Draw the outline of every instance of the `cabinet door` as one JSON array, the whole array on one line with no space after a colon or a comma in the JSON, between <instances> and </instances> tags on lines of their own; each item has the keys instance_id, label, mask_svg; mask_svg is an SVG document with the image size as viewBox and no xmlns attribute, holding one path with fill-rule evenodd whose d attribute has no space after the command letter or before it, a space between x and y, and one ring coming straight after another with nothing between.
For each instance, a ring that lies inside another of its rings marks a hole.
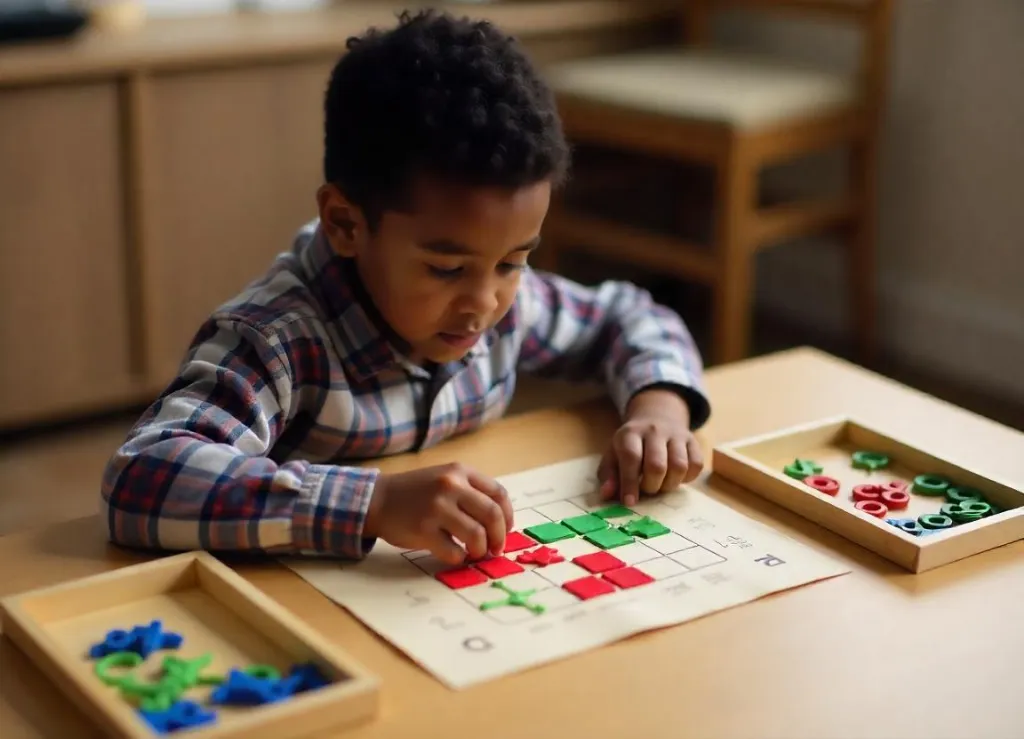
<instances>
[{"instance_id":1,"label":"cabinet door","mask_svg":"<svg viewBox=\"0 0 1024 739\"><path fill-rule=\"evenodd\" d=\"M149 115L150 120L148 222L144 267L147 278L148 345L152 367L161 380L175 369L200 322L215 308L265 271L275 255L288 249L298 226L316 216L316 189L321 181L323 97L333 59L297 63L181 73L152 79Z\"/></svg>"},{"instance_id":2,"label":"cabinet door","mask_svg":"<svg viewBox=\"0 0 1024 739\"><path fill-rule=\"evenodd\" d=\"M95 84L0 91L0 357L0 424L34 420L96 408L127 394L130 388L129 311L126 290L126 264L118 91L113 84Z\"/></svg>"}]
</instances>

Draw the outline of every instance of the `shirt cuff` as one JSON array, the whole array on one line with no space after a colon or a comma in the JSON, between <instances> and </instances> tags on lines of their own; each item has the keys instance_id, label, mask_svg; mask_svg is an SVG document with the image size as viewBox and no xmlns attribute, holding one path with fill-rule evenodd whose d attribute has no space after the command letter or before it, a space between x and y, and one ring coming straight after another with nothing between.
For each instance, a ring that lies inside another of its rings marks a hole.
<instances>
[{"instance_id":1,"label":"shirt cuff","mask_svg":"<svg viewBox=\"0 0 1024 739\"><path fill-rule=\"evenodd\" d=\"M292 543L296 550L355 559L365 557L374 546L376 539L364 537L362 533L370 500L380 473L377 469L324 465L310 465L303 485L292 512Z\"/></svg>"},{"instance_id":2,"label":"shirt cuff","mask_svg":"<svg viewBox=\"0 0 1024 739\"><path fill-rule=\"evenodd\" d=\"M620 381L613 384L611 391L612 400L621 418L625 417L628 405L634 396L645 390L666 389L679 393L689 407L690 431L696 431L706 424L711 414L710 402L704 390L685 369L674 364L663 364L657 363L652 366L645 366L641 372L630 372Z\"/></svg>"}]
</instances>

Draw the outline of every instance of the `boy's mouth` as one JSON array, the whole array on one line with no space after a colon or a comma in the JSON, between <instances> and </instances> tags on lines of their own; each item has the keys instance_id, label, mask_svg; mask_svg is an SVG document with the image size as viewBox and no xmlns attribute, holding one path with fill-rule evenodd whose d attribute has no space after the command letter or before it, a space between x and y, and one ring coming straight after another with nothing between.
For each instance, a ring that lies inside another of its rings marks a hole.
<instances>
[{"instance_id":1,"label":"boy's mouth","mask_svg":"<svg viewBox=\"0 0 1024 739\"><path fill-rule=\"evenodd\" d=\"M437 335L446 343L454 347L462 349L470 347L476 343L481 334L478 332L461 332L457 333L447 332L442 332Z\"/></svg>"}]
</instances>

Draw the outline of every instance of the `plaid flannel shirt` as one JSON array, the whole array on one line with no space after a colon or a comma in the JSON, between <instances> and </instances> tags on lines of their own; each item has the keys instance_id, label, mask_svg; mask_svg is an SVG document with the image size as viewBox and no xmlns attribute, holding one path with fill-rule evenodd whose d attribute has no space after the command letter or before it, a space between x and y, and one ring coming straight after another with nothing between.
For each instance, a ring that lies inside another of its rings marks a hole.
<instances>
[{"instance_id":1,"label":"plaid flannel shirt","mask_svg":"<svg viewBox=\"0 0 1024 739\"><path fill-rule=\"evenodd\" d=\"M363 520L379 471L365 460L425 448L501 417L514 393L517 371L577 380L604 381L620 414L633 394L652 385L676 387L689 402L693 429L705 423L711 410L702 387L702 360L683 321L632 285L609 281L590 289L555 275L526 270L511 310L464 358L429 372L405 360L402 343L381 321L349 261L334 254L315 221L300 230L291 250L278 256L267 274L213 313L197 333L174 380L147 409L107 465L102 481L101 508L111 541L125 546L167 550L232 550L275 554L298 553L360 558L369 553L374 541L362 535Z\"/></svg>"}]
</instances>

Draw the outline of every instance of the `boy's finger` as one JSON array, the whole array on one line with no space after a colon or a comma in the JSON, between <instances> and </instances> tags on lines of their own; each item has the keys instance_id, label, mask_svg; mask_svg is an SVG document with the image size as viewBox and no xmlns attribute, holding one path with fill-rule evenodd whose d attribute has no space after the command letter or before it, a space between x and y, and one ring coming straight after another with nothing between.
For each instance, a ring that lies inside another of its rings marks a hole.
<instances>
[{"instance_id":1,"label":"boy's finger","mask_svg":"<svg viewBox=\"0 0 1024 739\"><path fill-rule=\"evenodd\" d=\"M460 546L448 535L443 531L439 531L428 544L427 548L436 558L445 563L451 565L458 565L464 563L466 556L466 551Z\"/></svg>"},{"instance_id":2,"label":"boy's finger","mask_svg":"<svg viewBox=\"0 0 1024 739\"><path fill-rule=\"evenodd\" d=\"M665 477L663 488L665 492L670 492L676 489L687 480L687 473L689 469L689 458L686 444L678 438L672 438L668 441L667 448L668 470Z\"/></svg>"},{"instance_id":3,"label":"boy's finger","mask_svg":"<svg viewBox=\"0 0 1024 739\"><path fill-rule=\"evenodd\" d=\"M641 437L634 433L627 433L620 438L617 450L617 463L619 470L619 489L620 497L625 505L635 505L639 497L639 486L642 472L641 468L643 453Z\"/></svg>"},{"instance_id":4,"label":"boy's finger","mask_svg":"<svg viewBox=\"0 0 1024 739\"><path fill-rule=\"evenodd\" d=\"M470 558L475 560L484 558L488 553L488 545L487 534L483 526L467 515L458 508L453 506L445 515L442 521L441 528L463 543Z\"/></svg>"},{"instance_id":5,"label":"boy's finger","mask_svg":"<svg viewBox=\"0 0 1024 739\"><path fill-rule=\"evenodd\" d=\"M486 533L486 543L487 551L493 556L498 556L503 553L505 544L506 526L506 515L502 508L494 499L475 490L470 489L459 499L458 504L462 511L483 527Z\"/></svg>"},{"instance_id":6,"label":"boy's finger","mask_svg":"<svg viewBox=\"0 0 1024 739\"><path fill-rule=\"evenodd\" d=\"M472 487L486 495L499 505L503 514L506 533L512 529L514 520L514 512L506 489L494 479L471 470L467 474L467 480Z\"/></svg>"},{"instance_id":7,"label":"boy's finger","mask_svg":"<svg viewBox=\"0 0 1024 739\"><path fill-rule=\"evenodd\" d=\"M615 461L614 449L610 447L604 454L601 459L597 469L596 474L599 485L599 496L602 500L606 500L612 496L616 489L618 471Z\"/></svg>"},{"instance_id":8,"label":"boy's finger","mask_svg":"<svg viewBox=\"0 0 1024 739\"><path fill-rule=\"evenodd\" d=\"M641 490L648 494L655 494L660 491L665 481L665 477L668 471L668 452L666 439L656 434L652 434L644 439L643 450L641 480Z\"/></svg>"},{"instance_id":9,"label":"boy's finger","mask_svg":"<svg viewBox=\"0 0 1024 739\"><path fill-rule=\"evenodd\" d=\"M700 474L704 467L703 451L700 444L697 439L691 436L686 445L686 450L688 461L688 467L684 482L692 482Z\"/></svg>"}]
</instances>

